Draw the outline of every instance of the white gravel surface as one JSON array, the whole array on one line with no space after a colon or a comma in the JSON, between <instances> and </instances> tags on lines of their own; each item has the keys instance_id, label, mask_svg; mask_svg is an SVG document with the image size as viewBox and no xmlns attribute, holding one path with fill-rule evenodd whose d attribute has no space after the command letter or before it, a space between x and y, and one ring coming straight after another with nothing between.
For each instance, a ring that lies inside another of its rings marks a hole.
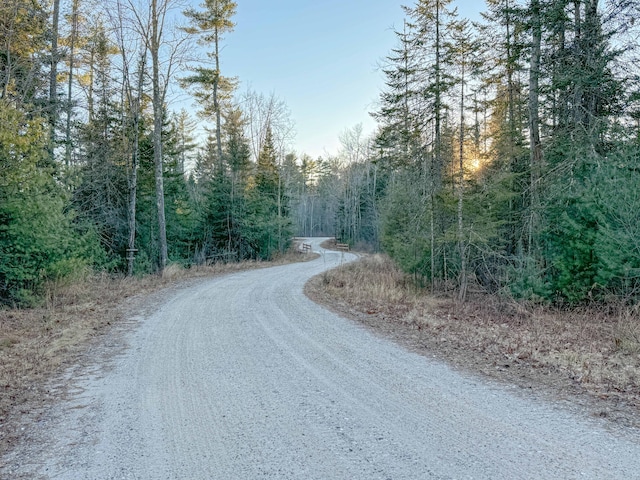
<instances>
[{"instance_id":1,"label":"white gravel surface","mask_svg":"<svg viewBox=\"0 0 640 480\"><path fill-rule=\"evenodd\" d=\"M629 479L640 478L640 441L634 431L611 431L599 420L585 418L573 411L454 370L437 361L407 351L314 304L302 294L303 284L312 276L341 262L341 254L323 251L321 258L311 262L245 272L206 281L171 294L127 336L129 347L106 368L95 366L75 381L77 393L50 413L40 435L42 442L10 457L0 474L1 478L105 479ZM313 241L315 251L320 251L318 239Z\"/></svg>"}]
</instances>

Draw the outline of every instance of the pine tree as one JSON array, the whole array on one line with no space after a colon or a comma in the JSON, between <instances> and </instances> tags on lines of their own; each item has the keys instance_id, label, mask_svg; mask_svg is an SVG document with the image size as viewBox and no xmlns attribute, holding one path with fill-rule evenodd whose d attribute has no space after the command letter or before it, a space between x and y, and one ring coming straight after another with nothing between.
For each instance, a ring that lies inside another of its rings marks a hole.
<instances>
[{"instance_id":1,"label":"pine tree","mask_svg":"<svg viewBox=\"0 0 640 480\"><path fill-rule=\"evenodd\" d=\"M197 223L197 214L195 206L189 193L187 179L184 174L182 165L185 157L189 155L189 144L185 136L183 116L178 115L166 120L163 131L164 159L164 169L167 228L167 239L170 257L176 261L187 264L192 262L196 250L197 238L195 231Z\"/></svg>"},{"instance_id":2,"label":"pine tree","mask_svg":"<svg viewBox=\"0 0 640 480\"><path fill-rule=\"evenodd\" d=\"M196 123L186 110L183 109L175 115L173 122L176 130L177 140L176 146L178 158L178 162L176 166L177 172L183 175L186 173L187 164L191 162L195 150L197 145L194 133L196 127Z\"/></svg>"},{"instance_id":3,"label":"pine tree","mask_svg":"<svg viewBox=\"0 0 640 480\"><path fill-rule=\"evenodd\" d=\"M446 27L454 17L454 12L449 8L451 0L420 0L412 7L405 7L408 18L406 35L402 36L401 56L396 54L396 58L408 58L396 70L391 86L396 93L397 109L408 121L406 125L412 125L406 135L400 150L411 151L411 165L403 168L422 179L421 186L412 181L406 188L420 188L422 213L413 220L418 222L420 235L429 238L427 254L430 259L429 266L425 271L434 287L438 279L444 279L447 275L446 255L443 248L449 215L443 202L443 195L446 181L445 176L450 171L452 148L452 140L449 115L450 107L446 102L455 83L452 73L452 51L449 32ZM405 188L395 182L410 178L403 174L390 182L390 188ZM387 233L385 237L389 243L389 230L382 227ZM395 125L403 125L396 120Z\"/></svg>"},{"instance_id":4,"label":"pine tree","mask_svg":"<svg viewBox=\"0 0 640 480\"><path fill-rule=\"evenodd\" d=\"M488 12L483 15L486 23L481 30L481 36L486 39L485 51L487 56L485 63L484 81L491 97L488 105L490 112L488 133L491 143L493 168L497 169L511 180L511 189L514 193L505 214L508 220L503 227L503 235L506 239L505 249L509 256L520 255L527 247L528 233L526 225L530 173L529 168L530 161L525 142L525 128L527 124L524 90L524 83L521 78L524 70L522 52L524 48L522 35L523 27L523 13L515 0L489 0L488 5Z\"/></svg>"},{"instance_id":5,"label":"pine tree","mask_svg":"<svg viewBox=\"0 0 640 480\"><path fill-rule=\"evenodd\" d=\"M58 122L59 109L58 94L58 64L60 57L58 49L59 35L60 5L60 0L53 0L52 18L51 25L51 38L50 61L49 86L49 109L48 113L50 128L49 156L53 159L56 137L56 130Z\"/></svg>"},{"instance_id":6,"label":"pine tree","mask_svg":"<svg viewBox=\"0 0 640 480\"><path fill-rule=\"evenodd\" d=\"M538 229L540 210L540 199L539 184L543 159L543 155L540 134L540 122L539 111L541 64L542 24L542 12L539 0L530 0L529 11L531 37L529 75L529 91L528 100L529 126L530 178L530 197L527 246L530 255L535 251L534 236Z\"/></svg>"},{"instance_id":7,"label":"pine tree","mask_svg":"<svg viewBox=\"0 0 640 480\"><path fill-rule=\"evenodd\" d=\"M276 203L278 195L279 175L277 163L277 157L273 140L272 131L268 127L266 140L258 158L256 166L255 181L255 187L256 191L260 197Z\"/></svg>"},{"instance_id":8,"label":"pine tree","mask_svg":"<svg viewBox=\"0 0 640 480\"><path fill-rule=\"evenodd\" d=\"M248 206L249 211L247 220L248 240L258 258L270 259L274 254L282 249L290 236L289 227L289 219L283 215L282 207L287 204L287 200L283 198L283 194L279 168L277 164L277 156L270 127L268 128L265 142L259 156L255 167L254 184L249 193Z\"/></svg>"},{"instance_id":9,"label":"pine tree","mask_svg":"<svg viewBox=\"0 0 640 480\"><path fill-rule=\"evenodd\" d=\"M381 93L379 110L371 115L380 122L381 127L376 139L376 144L380 151L382 159L391 168L396 168L419 161L419 153L420 143L425 134L425 119L428 115L420 98L420 70L416 48L417 40L412 28L405 20L403 32L396 32L399 46L393 49L382 69L386 79L386 89Z\"/></svg>"},{"instance_id":10,"label":"pine tree","mask_svg":"<svg viewBox=\"0 0 640 480\"><path fill-rule=\"evenodd\" d=\"M214 68L196 67L194 75L184 78L183 82L187 85L196 87L195 96L201 103L204 116L215 118L218 161L222 162L223 149L222 144L222 112L221 99L228 99L234 87L234 80L221 76L220 61L220 43L225 33L233 30L235 25L231 20L236 11L237 3L231 0L205 0L201 5L201 12L191 8L184 12L185 16L190 19L192 27L188 28L187 32L198 35L200 43L204 45L212 44L213 50L207 54L214 64Z\"/></svg>"},{"instance_id":11,"label":"pine tree","mask_svg":"<svg viewBox=\"0 0 640 480\"><path fill-rule=\"evenodd\" d=\"M13 305L30 306L38 303L45 282L81 274L88 267L103 260L96 237L91 228L76 220L70 210L66 193L54 179L43 161L48 155L48 134L42 128L44 120L38 117L29 118L3 99L0 103L0 303Z\"/></svg>"},{"instance_id":12,"label":"pine tree","mask_svg":"<svg viewBox=\"0 0 640 480\"><path fill-rule=\"evenodd\" d=\"M458 73L457 78L460 90L459 117L459 132L458 143L456 191L457 203L457 247L459 258L458 293L458 300L465 301L469 280L468 264L469 235L465 226L464 209L466 184L465 166L467 162L467 153L465 149L467 143L466 132L466 110L467 84L480 65L474 54L478 49L477 43L473 37L468 21L453 22L449 27L452 31L453 51Z\"/></svg>"},{"instance_id":13,"label":"pine tree","mask_svg":"<svg viewBox=\"0 0 640 480\"><path fill-rule=\"evenodd\" d=\"M225 146L225 155L230 183L230 196L229 200L230 210L230 216L227 224L229 243L227 249L236 253L237 259L244 259L250 257L250 251L245 236L247 208L247 191L252 168L250 146L244 132L245 121L242 112L239 108L235 108L226 113L224 127L226 141Z\"/></svg>"},{"instance_id":14,"label":"pine tree","mask_svg":"<svg viewBox=\"0 0 640 480\"><path fill-rule=\"evenodd\" d=\"M48 84L48 78L44 74L43 52L47 51L47 41L46 32L48 16L40 2L33 0L26 1L20 0L5 0L0 5L0 99L8 100L21 107L27 107L32 110L40 110L35 114L43 114L49 97Z\"/></svg>"},{"instance_id":15,"label":"pine tree","mask_svg":"<svg viewBox=\"0 0 640 480\"><path fill-rule=\"evenodd\" d=\"M606 137L611 138L614 115L619 111L618 100L623 87L613 74L613 66L617 53L610 45L610 34L598 8L598 2L592 0L584 2L555 2L544 14L544 25L547 35L550 83L550 97L553 101L554 120L547 145L545 159L549 166L543 184L546 194L540 237L549 267L546 277L552 287L564 299L575 302L584 298L598 282L598 267L600 255L609 249L597 250L596 244L601 227L600 204L598 190L596 179L600 177L603 163L608 163L607 158L614 157L617 146Z\"/></svg>"},{"instance_id":16,"label":"pine tree","mask_svg":"<svg viewBox=\"0 0 640 480\"><path fill-rule=\"evenodd\" d=\"M117 52L103 27L96 37L95 75L93 87L96 93L94 116L80 129L79 142L82 147L78 153L78 163L77 168L80 179L74 194L74 203L81 217L91 223L99 233L101 242L111 259L118 264L122 261L129 235L127 218L128 176L124 159L128 157L121 140L125 133L120 118L117 87L113 80L112 58Z\"/></svg>"},{"instance_id":17,"label":"pine tree","mask_svg":"<svg viewBox=\"0 0 640 480\"><path fill-rule=\"evenodd\" d=\"M74 83L74 79L77 60L76 55L76 50L79 38L79 25L81 21L80 10L80 0L72 0L72 10L69 21L71 28L69 36L66 41L68 47L67 60L68 65L66 118L65 131L65 163L68 168L72 162L73 143L72 140L72 122L74 107L73 91ZM122 48L123 55L124 57L124 48Z\"/></svg>"}]
</instances>

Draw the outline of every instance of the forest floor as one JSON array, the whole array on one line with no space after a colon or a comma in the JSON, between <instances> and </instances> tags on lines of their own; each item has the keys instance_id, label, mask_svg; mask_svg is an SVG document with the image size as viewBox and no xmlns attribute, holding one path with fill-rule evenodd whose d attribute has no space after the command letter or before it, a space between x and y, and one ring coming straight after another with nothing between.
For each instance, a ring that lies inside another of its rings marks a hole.
<instances>
[{"instance_id":1,"label":"forest floor","mask_svg":"<svg viewBox=\"0 0 640 480\"><path fill-rule=\"evenodd\" d=\"M624 425L640 429L640 320L638 310L594 308L566 311L542 307L526 307L513 301L478 292L472 293L463 305L448 296L437 296L416 288L413 281L395 268L391 260L382 255L371 255L314 278L307 284L305 292L311 299L370 328L378 334L389 338L422 355L438 358L457 368L531 391L555 401L564 401L584 407L589 415L606 418L614 425Z\"/></svg>"},{"instance_id":2,"label":"forest floor","mask_svg":"<svg viewBox=\"0 0 640 480\"><path fill-rule=\"evenodd\" d=\"M60 395L60 391L50 382L69 368L91 356L92 348L101 343L117 344L109 338L114 334L114 329L134 312L149 303L148 299L154 294L161 294L164 290L188 286L200 280L230 273L294 262L311 260L318 255L303 254L295 249L291 253L271 262L246 262L234 264L219 264L187 269L173 265L167 267L162 277L155 275L129 278L106 275L96 275L82 281L64 285L50 285L45 303L41 308L23 309L0 309L0 457L20 441L21 418L40 410Z\"/></svg>"}]
</instances>

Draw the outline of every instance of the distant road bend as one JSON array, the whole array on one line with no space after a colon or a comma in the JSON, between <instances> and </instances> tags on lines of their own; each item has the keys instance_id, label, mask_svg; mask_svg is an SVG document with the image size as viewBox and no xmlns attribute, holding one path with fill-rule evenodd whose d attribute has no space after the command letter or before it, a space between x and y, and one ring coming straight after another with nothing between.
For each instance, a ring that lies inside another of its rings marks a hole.
<instances>
[{"instance_id":1,"label":"distant road bend","mask_svg":"<svg viewBox=\"0 0 640 480\"><path fill-rule=\"evenodd\" d=\"M470 375L461 374L435 360L414 354L311 302L303 294L303 286L309 278L341 263L341 254L320 249L321 239L311 239L313 250L322 254L315 261L245 272L204 281L191 288L176 290L128 335L129 348L114 359L110 368L96 368L77 381L79 393L57 408L60 412L47 424L46 441L15 473L34 478L71 479L363 479L640 479L640 442L634 431L610 431L597 419L582 418L566 406L551 404Z\"/></svg>"}]
</instances>

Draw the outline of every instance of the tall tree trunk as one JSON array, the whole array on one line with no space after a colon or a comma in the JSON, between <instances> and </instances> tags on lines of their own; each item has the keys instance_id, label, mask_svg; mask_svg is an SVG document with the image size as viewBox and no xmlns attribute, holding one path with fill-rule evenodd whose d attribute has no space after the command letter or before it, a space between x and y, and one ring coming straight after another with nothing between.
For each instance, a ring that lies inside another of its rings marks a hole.
<instances>
[{"instance_id":1,"label":"tall tree trunk","mask_svg":"<svg viewBox=\"0 0 640 480\"><path fill-rule=\"evenodd\" d=\"M87 92L87 98L88 120L90 123L94 118L94 85L95 69L94 62L95 64L96 51L95 44L92 43L89 54L90 59L89 70L89 78Z\"/></svg>"},{"instance_id":2,"label":"tall tree trunk","mask_svg":"<svg viewBox=\"0 0 640 480\"><path fill-rule=\"evenodd\" d=\"M431 276L430 274L431 288L432 295L435 291L435 272L436 266L435 243L435 195L433 190L430 195L430 208L429 212L430 218L430 250L431 248L430 258Z\"/></svg>"},{"instance_id":3,"label":"tall tree trunk","mask_svg":"<svg viewBox=\"0 0 640 480\"><path fill-rule=\"evenodd\" d=\"M222 175L223 158L221 134L221 115L219 99L220 62L219 55L219 29L215 25L214 30L215 65L215 73L213 85L213 99L216 118L216 141L218 158L217 159L218 173Z\"/></svg>"},{"instance_id":4,"label":"tall tree trunk","mask_svg":"<svg viewBox=\"0 0 640 480\"><path fill-rule=\"evenodd\" d=\"M467 281L466 247L464 239L463 210L464 188L464 150L465 128L464 102L465 96L465 61L463 57L461 65L461 88L460 111L459 155L459 176L457 213L458 229L458 246L460 257L460 270L459 283L458 300L464 302L466 298L468 279Z\"/></svg>"},{"instance_id":5,"label":"tall tree trunk","mask_svg":"<svg viewBox=\"0 0 640 480\"><path fill-rule=\"evenodd\" d=\"M59 24L60 8L60 0L53 0L53 7L52 29L51 50L51 61L49 85L50 119L50 134L49 151L51 158L53 158L55 143L55 137L58 113L57 84L57 66L59 58L58 47Z\"/></svg>"},{"instance_id":6,"label":"tall tree trunk","mask_svg":"<svg viewBox=\"0 0 640 480\"><path fill-rule=\"evenodd\" d=\"M578 65L584 67L584 61L587 54L584 50L584 41L582 37L582 25L581 0L574 0L574 35L573 50L574 62L578 61ZM578 79L574 84L572 95L572 119L574 127L579 126L586 125L587 121L587 115L584 109L584 87L582 79Z\"/></svg>"},{"instance_id":7,"label":"tall tree trunk","mask_svg":"<svg viewBox=\"0 0 640 480\"><path fill-rule=\"evenodd\" d=\"M566 87L557 87L565 83L564 77L565 63L567 60L566 35L566 24L564 16L564 10L568 0L563 0L554 3L552 8L556 10L553 16L557 19L552 26L555 36L555 50L554 54L555 60L553 77L555 110L554 111L554 125L561 131L567 128L568 124L569 100L569 96Z\"/></svg>"},{"instance_id":8,"label":"tall tree trunk","mask_svg":"<svg viewBox=\"0 0 640 480\"><path fill-rule=\"evenodd\" d=\"M505 0L504 7L504 16L506 35L506 63L508 115L508 147L509 164L512 171L517 171L516 139L517 132L515 100L515 85L514 78L515 72L513 56L512 32L513 28L509 0ZM509 207L511 222L509 243L512 250L517 251L521 234L517 229L519 213L515 199L511 199ZM514 191L519 190L514 184L512 187Z\"/></svg>"},{"instance_id":9,"label":"tall tree trunk","mask_svg":"<svg viewBox=\"0 0 640 480\"><path fill-rule=\"evenodd\" d=\"M135 255L136 251L135 247L136 235L136 212L137 190L137 173L139 161L139 124L142 92L144 85L144 73L147 55L143 54L139 66L137 83L137 91L135 97L130 93L129 96L133 117L132 127L133 129L133 144L131 148L131 160L129 180L129 195L128 208L129 234L127 255L128 267L127 272L130 277L134 274ZM127 89L131 92L131 88Z\"/></svg>"},{"instance_id":10,"label":"tall tree trunk","mask_svg":"<svg viewBox=\"0 0 640 480\"><path fill-rule=\"evenodd\" d=\"M515 166L516 158L515 148L517 132L516 109L516 87L514 77L516 73L515 68L515 62L513 58L513 54L514 46L512 42L513 29L511 11L511 6L509 0L505 0L505 17L506 39L506 51L507 59L506 66L508 94L509 130L509 150L510 160Z\"/></svg>"},{"instance_id":11,"label":"tall tree trunk","mask_svg":"<svg viewBox=\"0 0 640 480\"><path fill-rule=\"evenodd\" d=\"M403 97L403 114L402 114L404 126L404 133L406 137L403 142L404 151L405 157L404 161L409 162L410 149L411 127L410 120L409 91L409 76L410 72L409 57L407 42L408 35L407 32L407 22L405 18L404 23L402 41L402 50L404 66L403 75L404 78L403 83L404 88Z\"/></svg>"},{"instance_id":12,"label":"tall tree trunk","mask_svg":"<svg viewBox=\"0 0 640 480\"><path fill-rule=\"evenodd\" d=\"M431 173L431 190L430 194L431 204L430 218L431 228L431 265L432 269L431 276L432 289L434 288L435 272L436 263L435 240L436 218L435 214L436 204L436 191L441 188L442 160L441 112L442 108L441 95L441 47L440 24L440 0L436 0L435 19L436 34L435 43L435 100L434 105L435 135L433 163L433 169Z\"/></svg>"},{"instance_id":13,"label":"tall tree trunk","mask_svg":"<svg viewBox=\"0 0 640 480\"><path fill-rule=\"evenodd\" d=\"M165 204L164 199L163 170L162 133L164 115L164 98L160 81L160 63L159 59L161 36L161 27L159 23L158 0L151 0L151 27L150 52L152 60L152 77L153 99L152 98L154 120L153 137L153 151L155 170L156 202L158 223L159 273L162 274L167 264L168 258L168 252L166 232Z\"/></svg>"},{"instance_id":14,"label":"tall tree trunk","mask_svg":"<svg viewBox=\"0 0 640 480\"><path fill-rule=\"evenodd\" d=\"M278 176L277 201L277 208L278 230L278 250L279 254L282 254L284 249L284 245L282 241L282 177L281 172Z\"/></svg>"},{"instance_id":15,"label":"tall tree trunk","mask_svg":"<svg viewBox=\"0 0 640 480\"><path fill-rule=\"evenodd\" d=\"M530 9L532 34L531 53L529 76L529 97L528 101L529 113L530 171L530 213L528 233L528 250L530 255L534 249L534 235L537 229L539 210L538 185L542 160L542 150L540 138L539 101L539 84L541 49L541 28L540 5L539 0L531 0Z\"/></svg>"},{"instance_id":16,"label":"tall tree trunk","mask_svg":"<svg viewBox=\"0 0 640 480\"><path fill-rule=\"evenodd\" d=\"M67 102L65 140L65 163L67 167L71 164L72 151L71 128L71 122L73 111L72 91L73 87L74 64L75 56L75 42L77 37L78 23L79 0L73 0L72 13L72 26L69 49L69 62Z\"/></svg>"},{"instance_id":17,"label":"tall tree trunk","mask_svg":"<svg viewBox=\"0 0 640 480\"><path fill-rule=\"evenodd\" d=\"M436 30L435 47L436 51L435 58L435 102L434 106L435 134L435 156L434 154L435 165L434 172L432 172L433 178L435 182L435 188L440 188L442 168L442 148L441 125L441 112L442 108L441 93L441 49L440 26L440 1L436 0L435 23Z\"/></svg>"}]
</instances>

